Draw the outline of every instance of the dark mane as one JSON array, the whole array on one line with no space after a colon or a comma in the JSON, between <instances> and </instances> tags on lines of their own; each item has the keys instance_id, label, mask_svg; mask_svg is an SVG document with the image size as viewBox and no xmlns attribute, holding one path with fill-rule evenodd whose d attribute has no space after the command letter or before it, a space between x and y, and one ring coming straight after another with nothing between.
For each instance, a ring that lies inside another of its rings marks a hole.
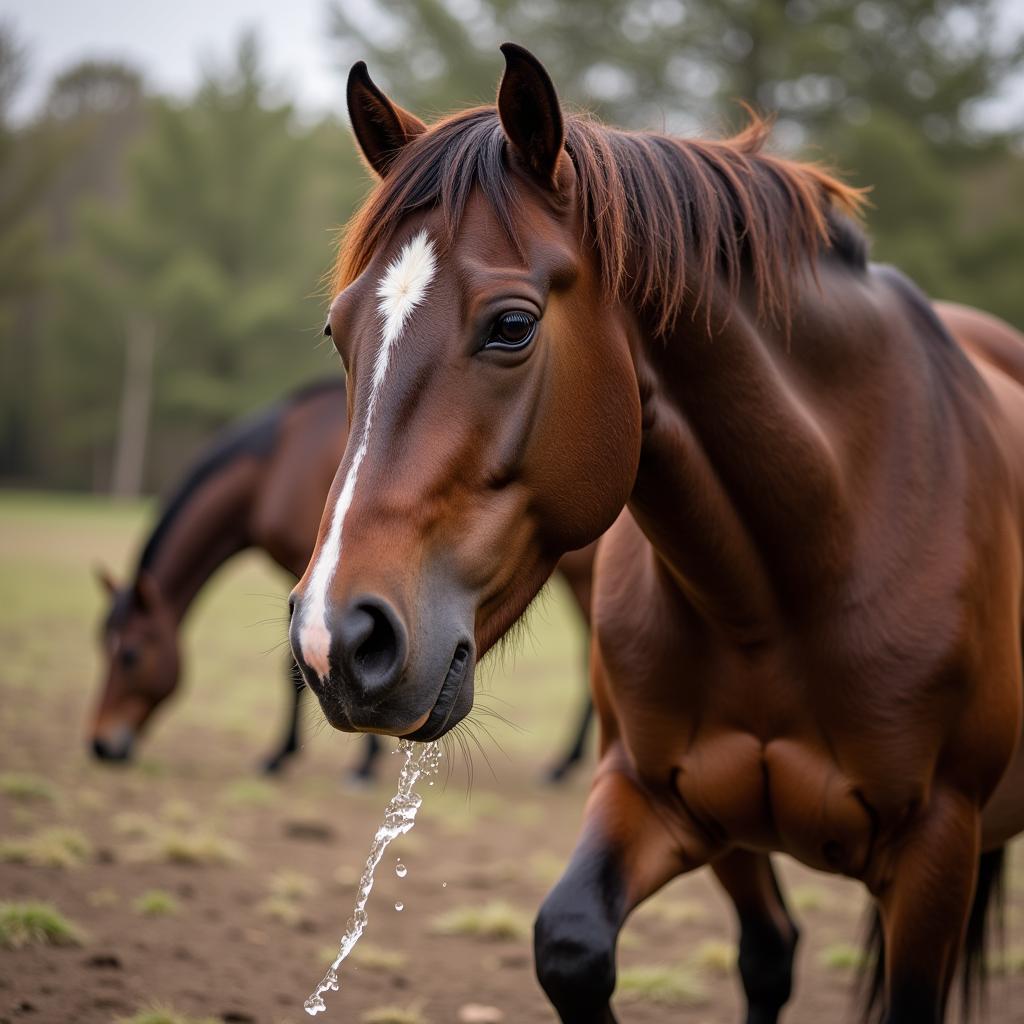
<instances>
[{"instance_id":1,"label":"dark mane","mask_svg":"<svg viewBox=\"0 0 1024 1024\"><path fill-rule=\"evenodd\" d=\"M159 549L175 520L197 490L221 469L243 456L265 457L270 454L276 442L282 417L290 408L330 391L344 391L345 382L342 376L314 380L299 388L286 398L229 426L219 433L190 466L163 506L162 512L141 553L138 565L139 571L151 568Z\"/></svg>"},{"instance_id":2,"label":"dark mane","mask_svg":"<svg viewBox=\"0 0 1024 1024\"><path fill-rule=\"evenodd\" d=\"M763 152L770 126L756 117L738 136L725 140L684 140L660 134L620 131L577 114L565 117L565 147L575 166L588 240L596 250L607 292L648 312L659 331L668 331L688 300L696 311L709 303L714 276L721 274L734 295L744 269L753 275L761 315L787 318L796 270L828 248L855 265L865 264L865 245L847 215L855 219L863 202L862 192L840 182L817 165L786 160ZM424 209L441 210L446 245L453 239L472 189L480 187L512 241L516 241L516 194L505 160L505 139L495 107L468 110L441 121L407 146L351 223L338 256L333 283L336 293L356 278L406 215Z\"/></svg>"}]
</instances>

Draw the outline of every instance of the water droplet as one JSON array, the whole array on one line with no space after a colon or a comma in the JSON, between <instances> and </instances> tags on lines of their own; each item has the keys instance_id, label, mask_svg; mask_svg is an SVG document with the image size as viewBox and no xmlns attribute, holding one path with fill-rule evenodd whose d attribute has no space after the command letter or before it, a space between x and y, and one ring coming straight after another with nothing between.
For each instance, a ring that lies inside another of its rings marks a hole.
<instances>
[{"instance_id":1,"label":"water droplet","mask_svg":"<svg viewBox=\"0 0 1024 1024\"><path fill-rule=\"evenodd\" d=\"M402 912L404 909L404 903L401 901L396 901L395 905L395 910L398 912Z\"/></svg>"},{"instance_id":2,"label":"water droplet","mask_svg":"<svg viewBox=\"0 0 1024 1024\"><path fill-rule=\"evenodd\" d=\"M408 870L406 866L399 861L395 869L395 873L398 878L405 878L407 874Z\"/></svg>"}]
</instances>

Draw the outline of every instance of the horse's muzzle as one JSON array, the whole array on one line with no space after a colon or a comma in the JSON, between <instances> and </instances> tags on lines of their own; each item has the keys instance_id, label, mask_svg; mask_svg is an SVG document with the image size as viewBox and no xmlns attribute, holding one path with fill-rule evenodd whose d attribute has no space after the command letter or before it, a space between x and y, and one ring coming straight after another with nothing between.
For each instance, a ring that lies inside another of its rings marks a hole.
<instances>
[{"instance_id":1,"label":"horse's muzzle","mask_svg":"<svg viewBox=\"0 0 1024 1024\"><path fill-rule=\"evenodd\" d=\"M454 623L458 616L439 614L437 623L426 623L413 635L396 606L378 595L364 594L352 599L341 611L329 613L323 626L329 636L327 660L318 654L324 645L321 641L314 656L305 657L305 638L311 635L308 625L302 622L302 606L296 608L290 632L295 658L309 687L317 697L328 722L338 730L380 733L422 741L437 739L467 715L473 704L474 648L469 630ZM432 603L426 617L433 618L440 606Z\"/></svg>"},{"instance_id":2,"label":"horse's muzzle","mask_svg":"<svg viewBox=\"0 0 1024 1024\"><path fill-rule=\"evenodd\" d=\"M104 734L94 736L91 742L92 753L100 760L108 762L124 762L131 759L133 752L135 737L134 731L129 726L120 726Z\"/></svg>"}]
</instances>

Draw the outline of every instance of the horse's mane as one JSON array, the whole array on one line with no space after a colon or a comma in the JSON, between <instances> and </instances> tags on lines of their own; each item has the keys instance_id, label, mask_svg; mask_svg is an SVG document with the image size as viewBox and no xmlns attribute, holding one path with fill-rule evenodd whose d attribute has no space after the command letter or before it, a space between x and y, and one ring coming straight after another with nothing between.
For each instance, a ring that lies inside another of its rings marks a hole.
<instances>
[{"instance_id":1,"label":"horse's mane","mask_svg":"<svg viewBox=\"0 0 1024 1024\"><path fill-rule=\"evenodd\" d=\"M720 272L734 295L745 266L753 276L760 314L787 318L796 269L830 247L855 266L866 264L866 244L845 214L856 217L864 201L862 191L843 184L818 165L783 159L762 151L771 126L755 116L740 134L725 140L681 139L662 134L616 130L579 114L565 116L565 147L575 167L588 239L597 252L606 291L650 313L658 330L667 332L689 299L694 311L708 304L715 275ZM356 215L344 235L332 281L335 294L356 278L406 215L428 208L442 211L445 245L453 239L472 189L480 187L512 241L517 243L516 195L504 155L505 139L495 107L480 107L445 118L408 145Z\"/></svg>"}]
</instances>

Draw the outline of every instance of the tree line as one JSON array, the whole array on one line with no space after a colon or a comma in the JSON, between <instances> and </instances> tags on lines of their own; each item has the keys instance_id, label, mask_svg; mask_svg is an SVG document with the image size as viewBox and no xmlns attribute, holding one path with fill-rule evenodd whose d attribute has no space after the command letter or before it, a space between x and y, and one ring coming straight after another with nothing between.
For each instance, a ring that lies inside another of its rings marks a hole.
<instances>
[{"instance_id":1,"label":"tree line","mask_svg":"<svg viewBox=\"0 0 1024 1024\"><path fill-rule=\"evenodd\" d=\"M56 76L41 107L27 123L14 123L10 111L25 69L25 56L11 27L0 30L0 481L131 494L164 487L203 438L228 420L317 375L339 372L333 351L319 336L325 301L320 281L331 260L335 235L369 185L342 118L344 67L365 58L375 78L400 102L425 117L492 99L501 64L496 44L508 37L529 46L551 67L564 100L616 123L693 134L735 130L747 116L742 103L776 116L775 147L826 162L855 184L871 186L868 226L875 258L899 264L932 295L979 305L1024 328L1024 113L1010 91L1021 73L1024 42L1000 21L1006 6L997 0L760 0L421 0L400 6L366 0L356 8L337 0L328 9L339 74L337 116L304 120L267 75L256 35L245 34L226 65L208 70L191 97L155 95L139 70L119 64L84 62Z\"/></svg>"}]
</instances>

